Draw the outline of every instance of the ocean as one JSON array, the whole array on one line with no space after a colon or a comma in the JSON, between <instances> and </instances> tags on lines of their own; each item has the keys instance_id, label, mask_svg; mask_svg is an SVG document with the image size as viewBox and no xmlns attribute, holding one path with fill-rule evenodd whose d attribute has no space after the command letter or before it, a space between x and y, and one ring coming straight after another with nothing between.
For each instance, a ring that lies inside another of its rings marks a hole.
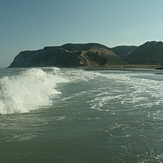
<instances>
[{"instance_id":1,"label":"ocean","mask_svg":"<svg viewBox=\"0 0 163 163\"><path fill-rule=\"evenodd\" d=\"M150 163L163 163L163 71L152 69L124 69L96 70L88 71L80 69L47 67L48 68L30 68L0 69L0 162L5 163Z\"/></svg>"}]
</instances>

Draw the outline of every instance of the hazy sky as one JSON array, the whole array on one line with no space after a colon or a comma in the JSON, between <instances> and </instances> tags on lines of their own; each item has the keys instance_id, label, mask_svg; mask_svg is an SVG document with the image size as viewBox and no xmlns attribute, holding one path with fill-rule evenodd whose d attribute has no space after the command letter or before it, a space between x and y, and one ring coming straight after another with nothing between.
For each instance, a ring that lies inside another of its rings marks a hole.
<instances>
[{"instance_id":1,"label":"hazy sky","mask_svg":"<svg viewBox=\"0 0 163 163\"><path fill-rule=\"evenodd\" d=\"M119 45L140 45L148 41L163 41L163 0L0 0L0 67L5 67L9 65L20 51L27 50L35 50L43 48L45 46L55 46L67 43L85 43L92 42L104 44L109 47L113 47Z\"/></svg>"}]
</instances>

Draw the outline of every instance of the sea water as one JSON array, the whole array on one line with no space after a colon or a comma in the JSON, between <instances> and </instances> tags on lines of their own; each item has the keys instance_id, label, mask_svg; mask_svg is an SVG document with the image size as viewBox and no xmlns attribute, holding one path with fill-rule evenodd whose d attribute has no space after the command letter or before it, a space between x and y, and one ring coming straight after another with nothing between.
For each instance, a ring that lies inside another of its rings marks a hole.
<instances>
[{"instance_id":1,"label":"sea water","mask_svg":"<svg viewBox=\"0 0 163 163\"><path fill-rule=\"evenodd\" d=\"M9 163L76 163L130 163L163 162L163 73L161 70L147 69L130 69L87 71L80 69L71 69L50 67L48 68L8 69L0 69L0 162Z\"/></svg>"}]
</instances>

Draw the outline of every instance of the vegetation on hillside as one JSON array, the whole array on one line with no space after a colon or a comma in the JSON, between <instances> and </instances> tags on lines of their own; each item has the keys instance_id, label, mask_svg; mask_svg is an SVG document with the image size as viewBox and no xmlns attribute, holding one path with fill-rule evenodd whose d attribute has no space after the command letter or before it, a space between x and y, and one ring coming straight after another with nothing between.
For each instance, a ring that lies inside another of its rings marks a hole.
<instances>
[{"instance_id":1,"label":"vegetation on hillside","mask_svg":"<svg viewBox=\"0 0 163 163\"><path fill-rule=\"evenodd\" d=\"M46 47L43 49L38 50L34 51L25 51L21 52L15 57L13 62L11 63L10 67L30 67L47 66L68 67L91 66L105 66L130 64L133 65L163 65L163 42L162 42L150 41L152 42L147 42L142 45L137 47L135 46L118 46L113 48L109 48L103 45L97 43L79 44L70 44L72 43L65 44L61 46L52 46Z\"/></svg>"},{"instance_id":2,"label":"vegetation on hillside","mask_svg":"<svg viewBox=\"0 0 163 163\"><path fill-rule=\"evenodd\" d=\"M126 62L130 64L153 64L157 65L158 64L162 64L163 62L163 42L150 41L152 42L147 42L144 44L136 48L132 53L128 55L123 57L122 59Z\"/></svg>"},{"instance_id":3,"label":"vegetation on hillside","mask_svg":"<svg viewBox=\"0 0 163 163\"><path fill-rule=\"evenodd\" d=\"M138 46L118 46L110 49L115 53L115 54L121 58L132 53L137 47Z\"/></svg>"}]
</instances>

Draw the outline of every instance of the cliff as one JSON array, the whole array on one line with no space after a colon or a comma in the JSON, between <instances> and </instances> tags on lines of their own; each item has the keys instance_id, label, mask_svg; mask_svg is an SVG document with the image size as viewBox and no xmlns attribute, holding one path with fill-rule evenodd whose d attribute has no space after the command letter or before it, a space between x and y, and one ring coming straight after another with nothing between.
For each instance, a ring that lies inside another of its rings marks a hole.
<instances>
[{"instance_id":1,"label":"cliff","mask_svg":"<svg viewBox=\"0 0 163 163\"><path fill-rule=\"evenodd\" d=\"M23 51L18 54L14 59L14 60L9 67L46 67L50 66L63 67L70 67L91 66L106 66L114 64L124 64L124 62L112 51L107 47L103 45L94 43L89 43L87 44L67 44L60 46L45 47L45 48L39 50L33 51Z\"/></svg>"},{"instance_id":2,"label":"cliff","mask_svg":"<svg viewBox=\"0 0 163 163\"><path fill-rule=\"evenodd\" d=\"M14 60L9 67L46 67L50 66L61 67L69 67L92 66L101 66L122 65L126 64L143 65L163 65L163 42L159 41L160 42L152 41L151 42L147 42L137 47L135 46L118 46L113 48L109 48L103 45L95 43L81 44L65 44L61 46L56 46L46 47L42 49L33 51L23 51L18 54L14 59Z\"/></svg>"}]
</instances>

